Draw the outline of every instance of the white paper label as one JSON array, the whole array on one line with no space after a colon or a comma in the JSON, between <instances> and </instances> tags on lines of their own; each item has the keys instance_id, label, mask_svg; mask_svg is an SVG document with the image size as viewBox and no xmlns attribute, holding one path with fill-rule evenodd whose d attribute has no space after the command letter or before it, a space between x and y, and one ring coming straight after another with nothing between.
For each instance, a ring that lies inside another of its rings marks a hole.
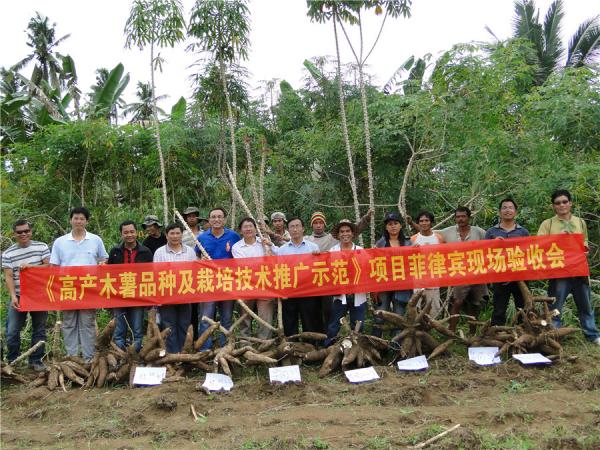
<instances>
[{"instance_id":1,"label":"white paper label","mask_svg":"<svg viewBox=\"0 0 600 450\"><path fill-rule=\"evenodd\" d=\"M501 363L501 360L499 356L495 356L499 349L498 347L470 347L468 350L468 354L469 360L473 361L478 365L484 366L493 365Z\"/></svg>"},{"instance_id":2,"label":"white paper label","mask_svg":"<svg viewBox=\"0 0 600 450\"><path fill-rule=\"evenodd\" d=\"M211 391L230 391L234 385L232 379L228 375L216 373L206 373L206 379L202 386Z\"/></svg>"},{"instance_id":3,"label":"white paper label","mask_svg":"<svg viewBox=\"0 0 600 450\"><path fill-rule=\"evenodd\" d=\"M166 375L166 367L136 367L133 380L133 384L142 385L157 385L161 384Z\"/></svg>"},{"instance_id":4,"label":"white paper label","mask_svg":"<svg viewBox=\"0 0 600 450\"><path fill-rule=\"evenodd\" d=\"M400 361L398 361L397 365L399 370L404 371L418 371L426 369L429 367L426 357L423 355L419 356Z\"/></svg>"},{"instance_id":5,"label":"white paper label","mask_svg":"<svg viewBox=\"0 0 600 450\"><path fill-rule=\"evenodd\" d=\"M539 353L533 353L529 354L513 354L513 358L517 360L523 364L551 364L552 361Z\"/></svg>"},{"instance_id":6,"label":"white paper label","mask_svg":"<svg viewBox=\"0 0 600 450\"><path fill-rule=\"evenodd\" d=\"M361 383L376 380L380 378L376 371L374 367L370 367L357 369L346 371L344 372L349 382L354 383Z\"/></svg>"},{"instance_id":7,"label":"white paper label","mask_svg":"<svg viewBox=\"0 0 600 450\"><path fill-rule=\"evenodd\" d=\"M293 365L289 366L269 368L270 383L277 383L300 382L301 379L300 369L298 365Z\"/></svg>"}]
</instances>

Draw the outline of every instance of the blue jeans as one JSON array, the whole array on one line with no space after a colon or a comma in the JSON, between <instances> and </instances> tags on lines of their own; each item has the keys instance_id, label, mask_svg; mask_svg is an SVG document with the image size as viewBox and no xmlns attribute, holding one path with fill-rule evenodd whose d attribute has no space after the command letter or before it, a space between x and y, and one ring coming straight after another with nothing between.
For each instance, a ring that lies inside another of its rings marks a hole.
<instances>
[{"instance_id":1,"label":"blue jeans","mask_svg":"<svg viewBox=\"0 0 600 450\"><path fill-rule=\"evenodd\" d=\"M551 309L557 309L562 313L563 306L569 294L572 294L578 311L578 316L583 333L588 340L593 341L600 336L598 329L595 322L594 312L591 303L590 288L587 277L569 277L571 278L551 279L549 285L548 296L557 298ZM554 324L557 328L561 326L561 316L557 316L554 320Z\"/></svg>"},{"instance_id":2,"label":"blue jeans","mask_svg":"<svg viewBox=\"0 0 600 450\"><path fill-rule=\"evenodd\" d=\"M220 319L220 324L227 330L231 329L233 312L235 302L230 300L227 301L207 302L200 303L198 307L198 318L199 326L198 335L200 336L204 331L210 327L209 323L202 321L202 316L205 316L215 321L217 307L219 309ZM201 350L204 350L212 348L212 337L210 337L202 346ZM225 336L219 333L219 343L222 348L225 344Z\"/></svg>"},{"instance_id":3,"label":"blue jeans","mask_svg":"<svg viewBox=\"0 0 600 450\"><path fill-rule=\"evenodd\" d=\"M354 301L354 295L346 295L346 304L342 304L342 301L338 299L334 299L331 310L331 317L327 329L327 338L325 342L325 346L328 346L332 344L341 327L340 321L349 311L351 329L354 329L356 322L362 321L360 329L362 331L364 327L364 323L366 312L367 303L365 302L358 306L355 306Z\"/></svg>"},{"instance_id":4,"label":"blue jeans","mask_svg":"<svg viewBox=\"0 0 600 450\"><path fill-rule=\"evenodd\" d=\"M20 354L21 341L20 334L26 322L27 312L21 312L16 309L9 302L7 314L7 332L6 336L8 353L8 361L10 362L17 358ZM46 331L47 311L33 311L29 313L32 319L32 331L31 346L34 346L37 342L46 340ZM40 363L45 351L43 344L41 347L29 356L29 364Z\"/></svg>"},{"instance_id":5,"label":"blue jeans","mask_svg":"<svg viewBox=\"0 0 600 450\"><path fill-rule=\"evenodd\" d=\"M142 341L144 334L143 328L144 322L144 307L131 307L127 308L113 308L113 317L116 318L116 326L113 335L113 340L117 346L124 350L126 349L127 342L128 329L131 328L133 336L133 340L136 352L140 350L142 345Z\"/></svg>"},{"instance_id":6,"label":"blue jeans","mask_svg":"<svg viewBox=\"0 0 600 450\"><path fill-rule=\"evenodd\" d=\"M379 299L380 303L376 309L379 310L390 311L400 315L404 316L407 304L412 296L412 290L405 290L403 291L399 291L379 292ZM383 333L381 329L377 328L373 328L372 333L373 336L381 337ZM375 324L382 325L386 322L383 319L375 317ZM399 330L397 329L392 330L392 335L397 334Z\"/></svg>"},{"instance_id":7,"label":"blue jeans","mask_svg":"<svg viewBox=\"0 0 600 450\"><path fill-rule=\"evenodd\" d=\"M171 328L171 332L165 341L167 353L179 353L184 345L188 327L191 323L191 304L176 304L174 305L159 306L159 310L161 318L161 329Z\"/></svg>"}]
</instances>

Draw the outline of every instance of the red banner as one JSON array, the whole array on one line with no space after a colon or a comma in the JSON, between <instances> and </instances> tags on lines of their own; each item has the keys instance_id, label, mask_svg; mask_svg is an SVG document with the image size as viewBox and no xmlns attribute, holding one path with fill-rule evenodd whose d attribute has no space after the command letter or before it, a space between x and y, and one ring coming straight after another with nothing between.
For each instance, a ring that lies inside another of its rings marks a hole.
<instances>
[{"instance_id":1,"label":"red banner","mask_svg":"<svg viewBox=\"0 0 600 450\"><path fill-rule=\"evenodd\" d=\"M330 295L345 293L385 291L521 280L547 279L590 275L581 235L562 234L504 240L488 240L414 247L400 247L300 255L169 263L33 268L21 271L21 311L109 308L241 299L303 297Z\"/></svg>"}]
</instances>

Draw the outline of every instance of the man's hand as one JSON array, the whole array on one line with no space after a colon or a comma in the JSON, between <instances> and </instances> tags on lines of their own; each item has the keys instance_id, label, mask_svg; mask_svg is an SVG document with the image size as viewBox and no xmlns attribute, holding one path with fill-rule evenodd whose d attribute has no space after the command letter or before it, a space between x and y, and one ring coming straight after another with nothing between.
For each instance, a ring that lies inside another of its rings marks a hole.
<instances>
[{"instance_id":1,"label":"man's hand","mask_svg":"<svg viewBox=\"0 0 600 450\"><path fill-rule=\"evenodd\" d=\"M19 300L17 296L15 295L13 296L11 296L11 306L15 309L19 309L20 305L19 304Z\"/></svg>"}]
</instances>

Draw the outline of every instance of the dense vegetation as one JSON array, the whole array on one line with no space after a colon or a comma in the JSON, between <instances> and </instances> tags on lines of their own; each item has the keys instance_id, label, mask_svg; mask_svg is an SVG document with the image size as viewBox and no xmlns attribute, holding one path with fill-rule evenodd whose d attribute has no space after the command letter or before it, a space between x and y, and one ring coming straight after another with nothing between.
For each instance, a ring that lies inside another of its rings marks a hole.
<instances>
[{"instance_id":1,"label":"dense vegetation","mask_svg":"<svg viewBox=\"0 0 600 450\"><path fill-rule=\"evenodd\" d=\"M600 268L600 77L592 53L570 58L564 68L558 57L551 65L531 35L514 38L489 44L457 44L437 59L409 59L383 90L370 84L365 76L377 218L398 207L401 185L406 182L406 212L429 208L441 221L458 205L469 204L476 213L475 223L484 227L492 225L500 197L513 196L520 206L520 222L534 233L542 220L552 214L549 195L556 188L568 188L574 195L575 213L584 217L590 226L591 260L596 275ZM53 45L44 59L33 53L37 71L28 79L12 68L2 70L0 109L2 141L2 249L11 242L10 224L23 216L35 222L35 238L50 241L66 231L69 208L84 203L92 210L91 229L111 245L118 240L117 224L128 217L140 221L145 214L162 214L163 202L156 132L151 126L154 94L152 85L138 84L139 102L126 108L134 122L116 125L122 106L120 97L128 81L122 65L98 71L98 82L86 100L77 86L73 60L52 52ZM233 165L231 138L237 142L237 184L249 195L246 158L242 143L248 137L255 170L262 152L266 152L265 211L282 210L308 219L313 210L324 210L330 221L354 215L340 107L336 62L321 57L305 62L307 77L304 86L292 86L286 81L269 84L268 94L261 101L249 98L241 54L214 51L200 46L190 51L201 51L206 61L195 79L196 93L190 100L182 100L160 117L160 140L164 157L168 208L196 205L205 211L215 205L231 206L231 196L222 179L224 164ZM368 209L368 181L361 90L355 73L340 73L361 214ZM33 17L28 38L35 42L35 31L52 34L46 42L58 42L46 17ZM538 21L523 9L523 20ZM206 31L196 30L201 43ZM235 133L228 132L231 119Z\"/></svg>"}]
</instances>

